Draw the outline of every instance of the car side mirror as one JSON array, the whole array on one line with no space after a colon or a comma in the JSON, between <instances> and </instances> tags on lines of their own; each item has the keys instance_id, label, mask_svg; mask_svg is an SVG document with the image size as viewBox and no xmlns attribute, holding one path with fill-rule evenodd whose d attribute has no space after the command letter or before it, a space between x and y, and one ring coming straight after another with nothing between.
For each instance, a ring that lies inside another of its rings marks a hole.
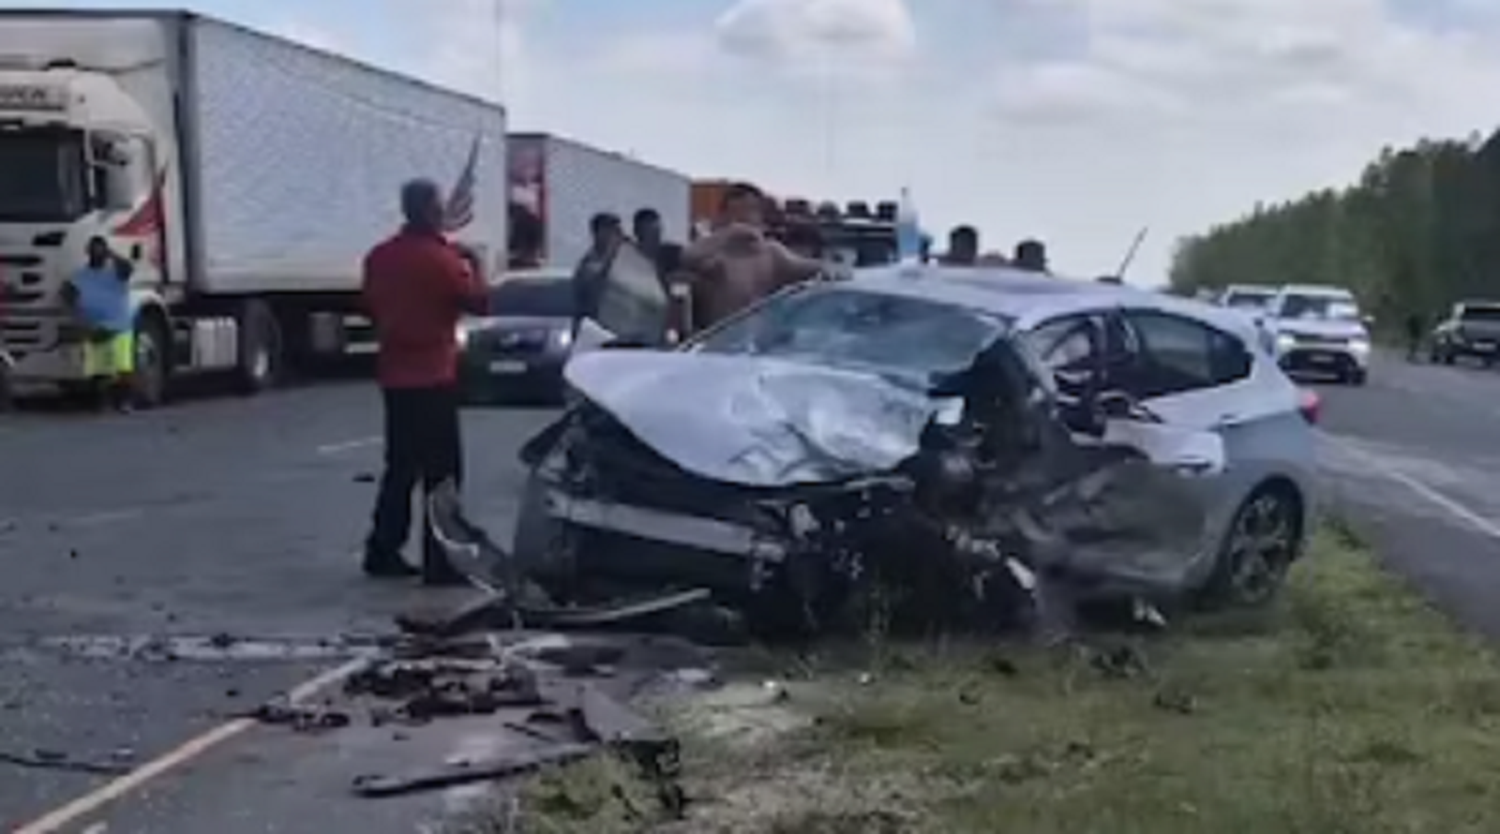
<instances>
[{"instance_id":1,"label":"car side mirror","mask_svg":"<svg viewBox=\"0 0 1500 834\"><path fill-rule=\"evenodd\" d=\"M1362 323L1368 328L1373 328L1376 323L1376 318L1373 316L1367 315L1362 317Z\"/></svg>"}]
</instances>

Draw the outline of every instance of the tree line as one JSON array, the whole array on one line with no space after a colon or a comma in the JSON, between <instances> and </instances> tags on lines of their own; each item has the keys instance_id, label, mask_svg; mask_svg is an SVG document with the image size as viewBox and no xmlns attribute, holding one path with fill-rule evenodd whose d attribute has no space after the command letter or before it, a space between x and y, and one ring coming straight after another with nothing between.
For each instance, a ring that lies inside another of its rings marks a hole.
<instances>
[{"instance_id":1,"label":"tree line","mask_svg":"<svg viewBox=\"0 0 1500 834\"><path fill-rule=\"evenodd\" d=\"M1458 299L1500 297L1500 133L1485 138L1475 135L1467 141L1425 140L1408 149L1386 149L1365 168L1357 183L1344 188L1317 191L1288 202L1257 206L1249 214L1178 242L1169 275L1173 290L1185 294L1236 284L1313 283L1349 287L1383 326L1393 328L1414 312L1430 321Z\"/></svg>"}]
</instances>

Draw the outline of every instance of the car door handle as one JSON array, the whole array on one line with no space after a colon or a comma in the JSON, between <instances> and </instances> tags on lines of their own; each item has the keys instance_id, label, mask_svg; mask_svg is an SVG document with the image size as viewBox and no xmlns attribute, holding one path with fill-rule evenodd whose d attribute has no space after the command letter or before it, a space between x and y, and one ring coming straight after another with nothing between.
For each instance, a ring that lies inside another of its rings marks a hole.
<instances>
[{"instance_id":1,"label":"car door handle","mask_svg":"<svg viewBox=\"0 0 1500 834\"><path fill-rule=\"evenodd\" d=\"M1214 462L1203 459L1184 459L1172 463L1169 468L1176 473L1186 475L1201 475L1211 472L1214 467Z\"/></svg>"}]
</instances>

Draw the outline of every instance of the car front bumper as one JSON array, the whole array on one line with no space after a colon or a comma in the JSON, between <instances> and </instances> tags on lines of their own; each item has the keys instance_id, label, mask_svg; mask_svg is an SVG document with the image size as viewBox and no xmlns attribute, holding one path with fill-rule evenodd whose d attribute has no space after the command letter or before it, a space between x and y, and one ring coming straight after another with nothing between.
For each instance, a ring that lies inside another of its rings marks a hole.
<instances>
[{"instance_id":1,"label":"car front bumper","mask_svg":"<svg viewBox=\"0 0 1500 834\"><path fill-rule=\"evenodd\" d=\"M1278 347L1278 363L1287 372L1326 373L1345 375L1368 370L1370 353L1369 349L1357 350L1346 344L1299 343L1291 346Z\"/></svg>"}]
</instances>

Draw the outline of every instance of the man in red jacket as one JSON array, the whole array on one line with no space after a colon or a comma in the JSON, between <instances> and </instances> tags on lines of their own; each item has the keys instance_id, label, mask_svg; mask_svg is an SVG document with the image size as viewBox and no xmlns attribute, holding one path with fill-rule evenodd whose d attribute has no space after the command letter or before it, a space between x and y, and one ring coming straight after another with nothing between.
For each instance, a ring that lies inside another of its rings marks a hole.
<instances>
[{"instance_id":1,"label":"man in red jacket","mask_svg":"<svg viewBox=\"0 0 1500 834\"><path fill-rule=\"evenodd\" d=\"M488 304L485 284L444 235L444 210L440 189L429 181L414 181L403 187L400 198L406 225L394 236L375 247L364 261L364 300L379 342L378 377L384 400L385 465L364 558L364 571L372 577L405 578L418 573L400 554L410 533L412 493L420 481L426 492L448 479L462 479L462 458L457 381L458 348L455 328L464 314L483 314ZM427 584L452 584L461 580L424 524L422 575Z\"/></svg>"}]
</instances>

